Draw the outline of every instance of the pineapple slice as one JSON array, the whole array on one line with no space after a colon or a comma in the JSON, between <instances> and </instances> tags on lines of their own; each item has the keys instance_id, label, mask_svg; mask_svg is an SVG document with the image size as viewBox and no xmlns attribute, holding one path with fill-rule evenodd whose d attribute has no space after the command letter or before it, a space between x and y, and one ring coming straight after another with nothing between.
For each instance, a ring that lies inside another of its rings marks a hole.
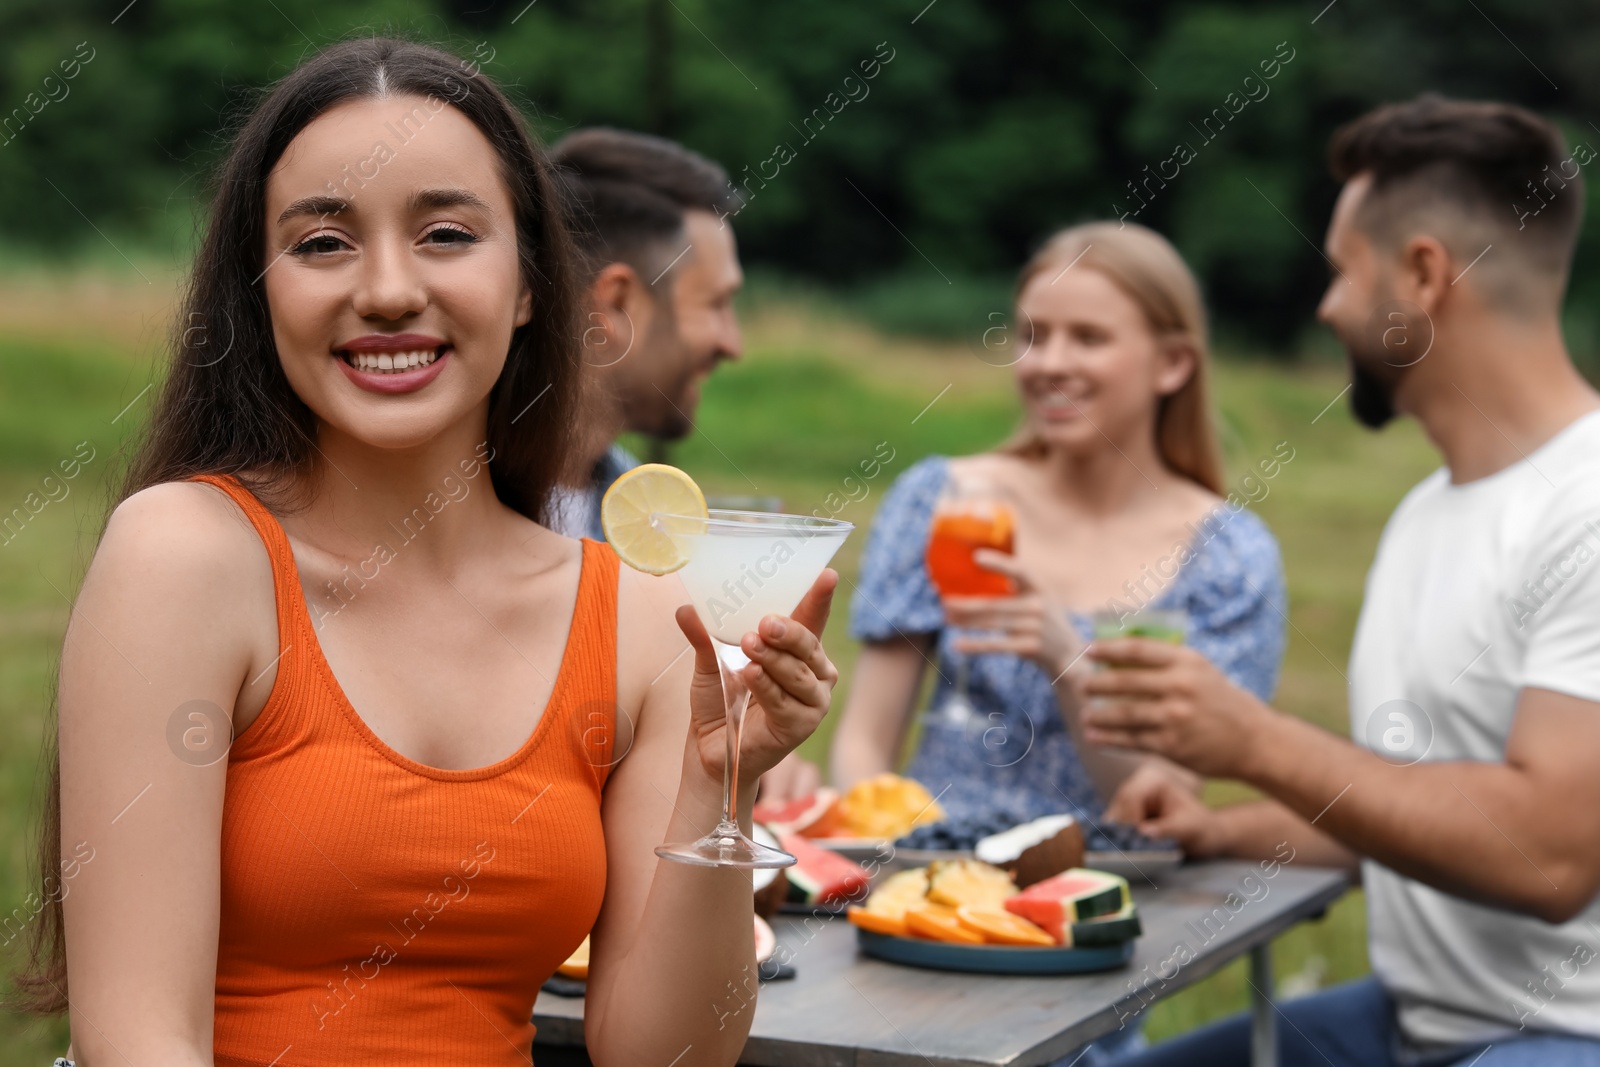
<instances>
[{"instance_id":1,"label":"pineapple slice","mask_svg":"<svg viewBox=\"0 0 1600 1067\"><path fill-rule=\"evenodd\" d=\"M935 861L929 868L927 896L929 900L952 907L966 905L986 907L1000 907L1003 901L1017 893L1015 882L1007 871L977 860L962 859L951 861Z\"/></svg>"},{"instance_id":2,"label":"pineapple slice","mask_svg":"<svg viewBox=\"0 0 1600 1067\"><path fill-rule=\"evenodd\" d=\"M865 905L866 911L902 920L907 909L925 904L928 885L928 868L915 868L898 872L888 877L870 895Z\"/></svg>"}]
</instances>

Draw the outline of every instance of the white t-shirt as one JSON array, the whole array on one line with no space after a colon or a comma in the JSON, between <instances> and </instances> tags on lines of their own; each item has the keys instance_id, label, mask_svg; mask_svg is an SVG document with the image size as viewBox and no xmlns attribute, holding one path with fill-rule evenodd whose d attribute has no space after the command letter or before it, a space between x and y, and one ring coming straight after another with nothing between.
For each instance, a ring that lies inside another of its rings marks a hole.
<instances>
[{"instance_id":1,"label":"white t-shirt","mask_svg":"<svg viewBox=\"0 0 1600 1067\"><path fill-rule=\"evenodd\" d=\"M1413 488L1392 516L1383 534L1367 583L1349 667L1352 739L1400 761L1502 761L1521 688L1540 687L1600 703L1600 411L1579 418L1523 460L1488 477L1454 486L1443 468ZM1364 865L1372 970L1396 999L1402 1031L1415 1042L1479 1041L1514 1032L1552 1031L1600 1037L1600 899L1564 925L1461 900L1367 860ZM1437 802L1468 807L1468 799L1444 789ZM1486 839L1498 831L1480 819Z\"/></svg>"}]
</instances>

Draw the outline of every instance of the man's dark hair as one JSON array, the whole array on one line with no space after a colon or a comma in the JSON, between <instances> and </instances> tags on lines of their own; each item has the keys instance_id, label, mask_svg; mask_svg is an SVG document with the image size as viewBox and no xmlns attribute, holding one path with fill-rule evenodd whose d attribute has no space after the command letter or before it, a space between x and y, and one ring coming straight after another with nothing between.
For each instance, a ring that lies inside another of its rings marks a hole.
<instances>
[{"instance_id":1,"label":"man's dark hair","mask_svg":"<svg viewBox=\"0 0 1600 1067\"><path fill-rule=\"evenodd\" d=\"M1595 156L1592 150L1567 151L1560 129L1528 110L1504 103L1453 100L1430 92L1413 100L1382 106L1336 130L1329 149L1332 174L1343 182L1366 172L1373 181L1357 212L1356 224L1371 237L1392 247L1421 232L1439 239L1464 264L1495 246L1477 267L1479 288L1519 307L1547 303L1553 281L1556 300L1560 298L1581 225L1584 190L1579 168Z\"/></svg>"},{"instance_id":2,"label":"man's dark hair","mask_svg":"<svg viewBox=\"0 0 1600 1067\"><path fill-rule=\"evenodd\" d=\"M552 147L551 158L564 181L571 207L571 228L588 261L591 276L610 262L626 262L649 285L672 266L680 252L686 210L705 210L724 218L738 210L741 201L721 166L675 142L660 137L599 126L572 132Z\"/></svg>"}]
</instances>

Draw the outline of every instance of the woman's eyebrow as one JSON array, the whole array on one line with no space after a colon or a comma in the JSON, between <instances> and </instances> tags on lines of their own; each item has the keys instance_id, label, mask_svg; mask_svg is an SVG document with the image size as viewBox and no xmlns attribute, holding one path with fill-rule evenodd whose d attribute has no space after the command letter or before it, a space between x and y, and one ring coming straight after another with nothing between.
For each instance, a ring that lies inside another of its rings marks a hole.
<instances>
[{"instance_id":1,"label":"woman's eyebrow","mask_svg":"<svg viewBox=\"0 0 1600 1067\"><path fill-rule=\"evenodd\" d=\"M414 193L410 199L410 207L413 212L455 206L466 206L492 213L491 205L481 197L467 189L459 188L441 188L439 189L425 189Z\"/></svg>"},{"instance_id":2,"label":"woman's eyebrow","mask_svg":"<svg viewBox=\"0 0 1600 1067\"><path fill-rule=\"evenodd\" d=\"M293 201L279 216L277 222L281 224L295 217L306 216L328 217L339 214L350 209L350 204L347 200L325 195L315 195Z\"/></svg>"},{"instance_id":3,"label":"woman's eyebrow","mask_svg":"<svg viewBox=\"0 0 1600 1067\"><path fill-rule=\"evenodd\" d=\"M462 188L421 189L410 197L409 208L414 213L437 208L456 206L466 206L492 213L491 205L477 194ZM324 218L350 211L352 206L349 200L325 195L314 195L295 200L284 209L277 221L281 224L293 218L305 216Z\"/></svg>"}]
</instances>

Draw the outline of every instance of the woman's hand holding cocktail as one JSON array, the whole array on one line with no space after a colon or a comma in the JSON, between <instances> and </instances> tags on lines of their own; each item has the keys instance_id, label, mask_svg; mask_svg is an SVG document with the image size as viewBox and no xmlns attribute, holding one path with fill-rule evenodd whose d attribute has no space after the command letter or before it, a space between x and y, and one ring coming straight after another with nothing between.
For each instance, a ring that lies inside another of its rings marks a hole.
<instances>
[{"instance_id":1,"label":"woman's hand holding cocktail","mask_svg":"<svg viewBox=\"0 0 1600 1067\"><path fill-rule=\"evenodd\" d=\"M948 596L942 600L948 624L965 629L987 631L984 635L958 637L954 641L954 650L965 653L1000 653L1016 655L1036 663L1053 681L1082 661L1084 642L1065 617L1065 613L1053 605L1014 556L989 549L977 549L973 559L984 568L1009 576L1017 586L1015 595L1002 597Z\"/></svg>"},{"instance_id":2,"label":"woman's hand holding cocktail","mask_svg":"<svg viewBox=\"0 0 1600 1067\"><path fill-rule=\"evenodd\" d=\"M828 619L839 576L831 569L825 569L789 618L770 614L761 620L759 632L744 634L740 647L752 662L741 669L740 676L751 692L751 703L744 717L739 756L739 797L752 797L755 782L812 734L827 711L839 674L823 648L820 636ZM675 619L695 651L695 668L690 695L689 760L720 786L726 758L726 706L715 652L710 638L692 605L680 606Z\"/></svg>"},{"instance_id":3,"label":"woman's hand holding cocktail","mask_svg":"<svg viewBox=\"0 0 1600 1067\"><path fill-rule=\"evenodd\" d=\"M1076 683L1085 705L1083 719L1087 741L1156 753L1205 776L1238 778L1251 763L1259 724L1275 713L1257 698L1229 681L1218 668L1195 649L1146 638L1131 637L1094 642L1085 657L1116 669L1088 673Z\"/></svg>"}]
</instances>

